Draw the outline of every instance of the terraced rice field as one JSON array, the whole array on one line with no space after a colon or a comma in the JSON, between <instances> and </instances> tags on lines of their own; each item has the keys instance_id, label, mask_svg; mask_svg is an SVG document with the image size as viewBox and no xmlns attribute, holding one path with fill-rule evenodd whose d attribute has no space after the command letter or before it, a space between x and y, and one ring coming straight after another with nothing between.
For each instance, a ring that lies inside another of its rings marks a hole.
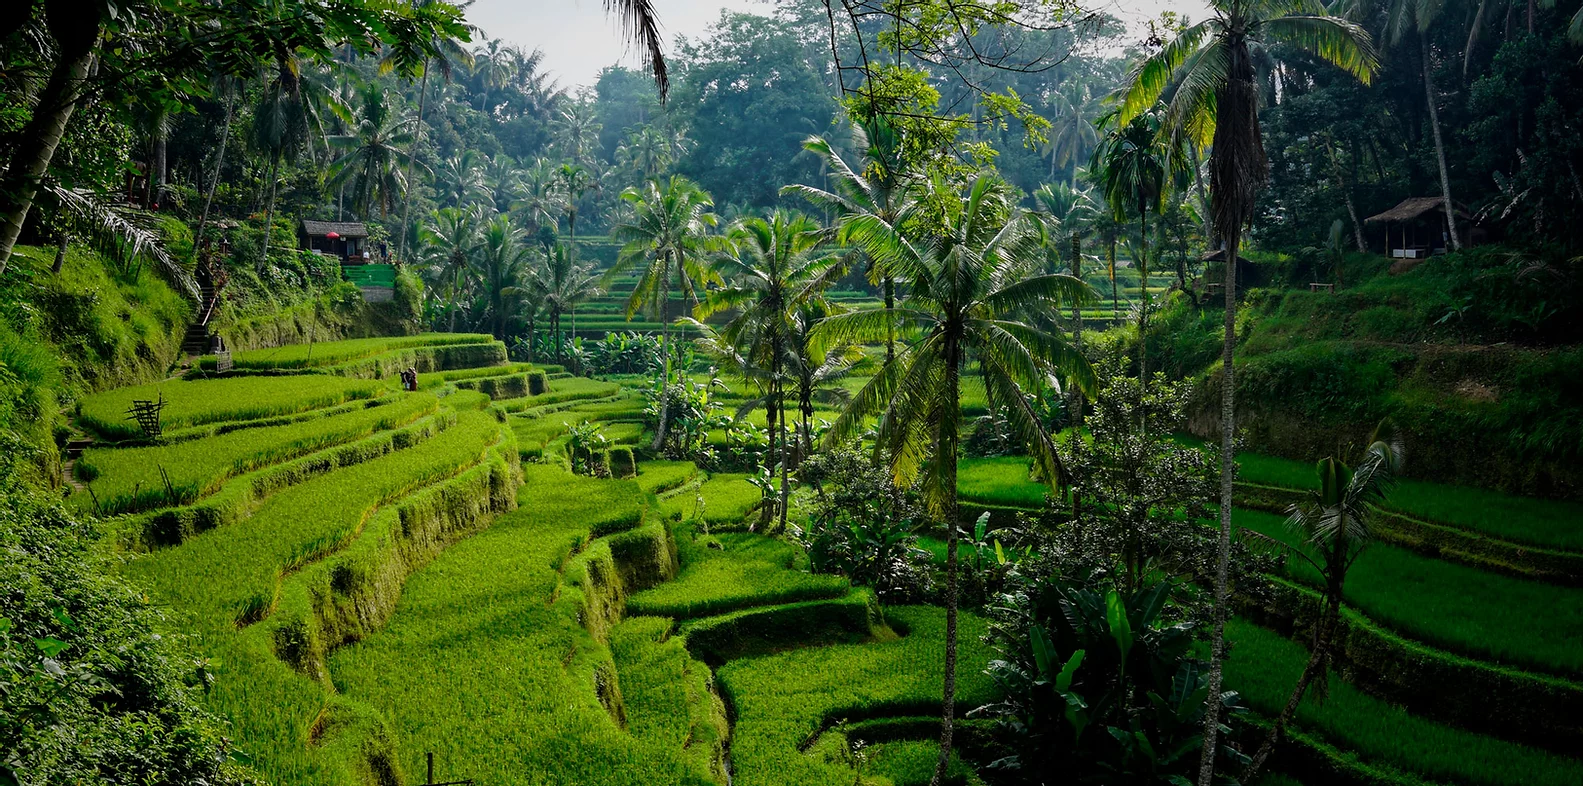
<instances>
[{"instance_id":1,"label":"terraced rice field","mask_svg":"<svg viewBox=\"0 0 1583 786\"><path fill-rule=\"evenodd\" d=\"M635 480L600 480L568 473L556 442L569 424L592 419L619 441L639 438L641 404L621 385L561 377L543 395L499 398L468 384L540 371L522 364L438 369L420 376L421 393L401 393L390 379L340 375L393 352L458 344L361 342L284 349L248 356L249 371L308 372L164 382L173 436L157 443L91 447L76 469L134 549L123 570L195 641L214 684L205 701L230 723L240 760L271 783L419 783L424 753L435 753L441 777L488 783L725 783L729 777L748 783L850 782L888 771L904 782L932 756L929 735L887 742L869 764L842 759L845 730L825 730L816 754L802 752L799 739L849 715L882 718L933 713L939 704L939 610L923 607L881 610L871 595L840 578L808 574L791 544L739 530L761 498L742 475L702 473L689 462L644 461ZM986 696L975 617L964 621L964 703ZM116 407L145 391L123 390L83 404L109 435L127 426ZM958 760L953 782L965 781L971 768Z\"/></svg>"}]
</instances>

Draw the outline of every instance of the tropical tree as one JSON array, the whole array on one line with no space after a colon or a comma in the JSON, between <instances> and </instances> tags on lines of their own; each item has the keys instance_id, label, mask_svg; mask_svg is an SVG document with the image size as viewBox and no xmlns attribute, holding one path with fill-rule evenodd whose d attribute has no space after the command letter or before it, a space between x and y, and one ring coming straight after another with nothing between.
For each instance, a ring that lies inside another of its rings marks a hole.
<instances>
[{"instance_id":1,"label":"tropical tree","mask_svg":"<svg viewBox=\"0 0 1583 786\"><path fill-rule=\"evenodd\" d=\"M818 156L834 181L832 191L799 184L785 186L781 193L800 195L818 207L837 211L840 241L867 253L869 280L882 284L885 319L890 323L895 307L897 275L881 262L901 252L899 247L882 247L881 240L901 238L900 230L918 205L912 192L916 179L904 161L903 134L882 114L854 121L852 147L864 153L857 169L850 166L823 137L809 137L803 147ZM884 338L887 362L894 356L895 335L892 327Z\"/></svg>"},{"instance_id":2,"label":"tropical tree","mask_svg":"<svg viewBox=\"0 0 1583 786\"><path fill-rule=\"evenodd\" d=\"M1147 350L1147 321L1149 310L1148 254L1149 214L1151 209L1158 215L1162 209L1168 181L1167 170L1170 153L1166 145L1167 139L1159 133L1159 120L1154 112L1136 114L1125 124L1112 124L1094 152L1090 173L1099 184L1107 205L1118 222L1125 221L1129 213L1136 213L1139 220L1139 241L1134 255L1136 268L1139 272L1141 305L1139 315L1141 393L1146 392L1148 377Z\"/></svg>"},{"instance_id":3,"label":"tropical tree","mask_svg":"<svg viewBox=\"0 0 1583 786\"><path fill-rule=\"evenodd\" d=\"M585 194L599 187L599 182L592 172L581 164L571 163L563 163L557 171L557 179L560 192L563 196L562 208L567 217L569 237L575 238L575 230L581 202Z\"/></svg>"},{"instance_id":4,"label":"tropical tree","mask_svg":"<svg viewBox=\"0 0 1583 786\"><path fill-rule=\"evenodd\" d=\"M398 194L405 191L409 183L402 171L402 165L410 162L410 154L401 147L412 140L412 122L395 117L390 111L382 89L371 86L364 91L356 125L350 134L334 136L329 141L334 149L345 151L342 156L331 163L329 182L334 185L351 184L353 203L362 215L371 216L376 206L381 217L386 217Z\"/></svg>"},{"instance_id":5,"label":"tropical tree","mask_svg":"<svg viewBox=\"0 0 1583 786\"><path fill-rule=\"evenodd\" d=\"M1065 233L1065 240L1069 249L1068 255L1070 275L1079 281L1083 281L1082 262L1082 235L1100 211L1087 188L1082 189L1063 183L1042 185L1033 195L1036 206L1035 215L1043 219L1045 246L1053 261L1059 258L1062 242L1061 233ZM1082 354L1082 308L1075 300L1071 305L1073 345ZM1081 422L1083 409L1080 391L1070 386L1072 409L1076 422ZM1052 271L1060 268L1052 265Z\"/></svg>"},{"instance_id":6,"label":"tropical tree","mask_svg":"<svg viewBox=\"0 0 1583 786\"><path fill-rule=\"evenodd\" d=\"M253 110L253 119L250 131L250 142L269 162L269 195L265 218L260 263L267 266L280 163L293 159L315 139L325 140L321 109L327 109L338 114L346 114L345 107L334 100L334 96L316 80L304 78L304 66L294 55L284 54L274 63L274 75L266 84Z\"/></svg>"},{"instance_id":7,"label":"tropical tree","mask_svg":"<svg viewBox=\"0 0 1583 786\"><path fill-rule=\"evenodd\" d=\"M423 258L431 282L445 287L450 331L455 332L457 328L456 322L463 295L471 278L475 273L474 260L481 248L480 213L472 208L446 207L435 212L430 223L421 234L424 243Z\"/></svg>"},{"instance_id":8,"label":"tropical tree","mask_svg":"<svg viewBox=\"0 0 1583 786\"><path fill-rule=\"evenodd\" d=\"M1033 223L1014 209L1008 183L986 174L973 181L959 203L943 213L937 230L914 241L892 228L870 220L856 236L865 240L863 247L880 264L911 282L911 296L893 315L906 327L895 353L854 397L825 438L834 444L850 438L878 415L877 447L891 458L893 475L902 486L919 477L931 514L944 525L947 533L945 658L940 759L934 780L941 783L951 750L954 726L957 651L958 561L957 457L961 427L960 376L970 355L978 361L991 407L1005 407L1009 428L1028 445L1044 478L1054 487L1064 482L1065 473L1051 439L1023 392L1038 389L1050 373L1071 378L1092 391L1096 375L1069 342L1014 317L1041 307L1055 308L1086 296L1085 285L1070 276L1038 273L1043 264ZM889 314L875 310L833 315L819 324L820 345L879 342L891 335Z\"/></svg>"},{"instance_id":9,"label":"tropical tree","mask_svg":"<svg viewBox=\"0 0 1583 786\"><path fill-rule=\"evenodd\" d=\"M557 167L542 156L521 172L516 200L511 203L510 209L513 215L523 221L525 226L534 227L534 234L545 247L547 253L553 238L554 230L558 225L558 217L564 210L565 194L561 191L562 186Z\"/></svg>"},{"instance_id":10,"label":"tropical tree","mask_svg":"<svg viewBox=\"0 0 1583 786\"><path fill-rule=\"evenodd\" d=\"M715 274L723 283L694 309L694 317L701 320L726 310L734 310L736 315L719 330L720 335L768 372L769 396L765 410L780 467L780 528L785 529L787 516L789 457L787 448L786 397L789 370L798 364L792 339L797 311L810 300L819 298L840 272L841 254L825 243L825 234L820 224L800 214L777 211L768 218L746 218L729 227L723 251L711 262Z\"/></svg>"},{"instance_id":11,"label":"tropical tree","mask_svg":"<svg viewBox=\"0 0 1583 786\"><path fill-rule=\"evenodd\" d=\"M470 34L475 29L468 26L461 35L439 34L432 37L429 43L429 50L439 54L424 57L421 68L421 75L418 89L419 97L415 128L406 157L405 182L411 183L413 171L424 129L424 118L428 97L427 84L431 67L438 67L445 81L449 82L454 66L470 67L472 54L462 45L470 40ZM398 248L398 259L405 259L411 204L410 191L405 196L403 202L401 241ZM399 62L390 54L380 60L380 73L388 73L399 66ZM444 0L411 0L414 7L439 3Z\"/></svg>"},{"instance_id":12,"label":"tropical tree","mask_svg":"<svg viewBox=\"0 0 1583 786\"><path fill-rule=\"evenodd\" d=\"M1078 165L1087 151L1097 144L1098 138L1094 122L1096 118L1095 101L1087 84L1074 84L1051 95L1051 105L1056 114L1051 127L1047 132L1042 151L1050 160L1049 177L1053 180L1058 166L1070 165L1069 185L1076 186L1078 177Z\"/></svg>"},{"instance_id":13,"label":"tropical tree","mask_svg":"<svg viewBox=\"0 0 1583 786\"><path fill-rule=\"evenodd\" d=\"M614 264L607 270L603 282L607 284L630 269L641 268L641 273L625 306L628 320L645 306L649 306L662 326L662 349L665 378L669 379L672 354L669 337L669 302L673 285L692 305L699 302L699 292L712 275L701 263L710 229L719 221L709 209L714 205L708 194L687 178L675 174L662 187L658 181L648 181L641 187L627 188L620 198L634 207L632 220L612 227L611 238L623 244ZM656 450L663 444L667 422L666 396L662 400L654 446Z\"/></svg>"},{"instance_id":14,"label":"tropical tree","mask_svg":"<svg viewBox=\"0 0 1583 786\"><path fill-rule=\"evenodd\" d=\"M1199 150L1210 145L1211 228L1224 243L1226 259L1221 424L1221 505L1208 697L1198 786L1211 786L1218 743L1231 530L1232 486L1235 471L1233 355L1236 337L1236 280L1242 231L1251 218L1269 168L1260 136L1259 93L1253 62L1254 49L1278 43L1315 54L1367 83L1378 65L1368 34L1360 27L1301 0L1215 0L1211 17L1183 29L1159 51L1137 63L1121 93L1118 121L1124 123L1154 108L1168 88L1175 86L1162 118L1162 133L1173 134Z\"/></svg>"},{"instance_id":15,"label":"tropical tree","mask_svg":"<svg viewBox=\"0 0 1583 786\"><path fill-rule=\"evenodd\" d=\"M492 333L498 339L504 340L512 318L531 287L532 249L522 243L522 233L505 215L497 215L483 228L481 246L475 258L476 279L482 288Z\"/></svg>"},{"instance_id":16,"label":"tropical tree","mask_svg":"<svg viewBox=\"0 0 1583 786\"><path fill-rule=\"evenodd\" d=\"M550 126L554 147L559 156L572 164L588 166L594 164L599 146L599 134L603 124L596 121L591 107L573 105L562 110L557 118L551 121Z\"/></svg>"},{"instance_id":17,"label":"tropical tree","mask_svg":"<svg viewBox=\"0 0 1583 786\"><path fill-rule=\"evenodd\" d=\"M491 193L485 182L481 158L477 151L469 149L453 155L441 162L435 173L434 184L436 188L438 201L443 205L453 207L466 207L479 202L492 201Z\"/></svg>"},{"instance_id":18,"label":"tropical tree","mask_svg":"<svg viewBox=\"0 0 1583 786\"><path fill-rule=\"evenodd\" d=\"M578 304L600 294L599 276L592 272L592 265L579 264L576 257L576 248L573 244L557 243L549 251L544 265L537 275L537 279L543 290L542 304L550 321L550 329L555 339L556 363L563 363L564 343L561 339L561 316L568 313L573 315L573 332L575 336L575 309Z\"/></svg>"},{"instance_id":19,"label":"tropical tree","mask_svg":"<svg viewBox=\"0 0 1583 786\"><path fill-rule=\"evenodd\" d=\"M1381 423L1355 470L1333 455L1319 461L1316 466L1320 486L1308 502L1291 506L1287 525L1302 537L1301 545L1283 550L1302 559L1321 576L1324 584L1320 614L1314 628L1311 655L1293 691L1243 775L1242 782L1253 783L1310 686L1323 671L1340 616L1345 581L1350 568L1374 538L1372 519L1394 486L1404 459L1404 447L1389 423Z\"/></svg>"}]
</instances>

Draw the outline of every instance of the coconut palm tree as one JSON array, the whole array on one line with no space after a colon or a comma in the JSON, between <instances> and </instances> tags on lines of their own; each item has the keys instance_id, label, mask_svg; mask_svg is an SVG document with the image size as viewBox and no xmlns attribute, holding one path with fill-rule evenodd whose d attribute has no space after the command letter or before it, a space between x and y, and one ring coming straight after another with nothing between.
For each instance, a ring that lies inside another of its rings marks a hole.
<instances>
[{"instance_id":1,"label":"coconut palm tree","mask_svg":"<svg viewBox=\"0 0 1583 786\"><path fill-rule=\"evenodd\" d=\"M1099 184L1106 203L1116 221L1124 222L1130 212L1139 217L1139 241L1134 255L1141 286L1141 307L1139 311L1140 365L1140 395L1146 393L1148 378L1147 351L1147 319L1149 311L1148 253L1149 213L1151 209L1158 215L1162 209L1168 182L1168 161L1171 157L1166 146L1167 138L1159 133L1159 119L1154 112L1136 114L1125 124L1107 123L1108 131L1094 151L1090 172Z\"/></svg>"},{"instance_id":2,"label":"coconut palm tree","mask_svg":"<svg viewBox=\"0 0 1583 786\"><path fill-rule=\"evenodd\" d=\"M435 183L438 200L445 206L464 208L483 201L492 201L492 195L485 181L481 158L477 151L469 149L452 156L441 162L435 174Z\"/></svg>"},{"instance_id":3,"label":"coconut palm tree","mask_svg":"<svg viewBox=\"0 0 1583 786\"><path fill-rule=\"evenodd\" d=\"M1061 242L1060 234L1064 233L1069 250L1068 254L1070 275L1079 281L1083 281L1081 237L1089 225L1100 212L1088 189L1062 183L1045 184L1033 194L1036 207L1035 216L1043 219L1045 244L1052 257L1059 257ZM1071 305L1073 343L1076 350L1082 354L1082 307L1074 301ZM1080 394L1073 387L1070 400L1075 421L1081 423L1083 406Z\"/></svg>"},{"instance_id":4,"label":"coconut palm tree","mask_svg":"<svg viewBox=\"0 0 1583 786\"><path fill-rule=\"evenodd\" d=\"M796 311L808 300L818 298L840 272L841 254L825 243L825 231L816 221L799 214L777 211L768 218L745 218L729 227L723 251L711 262L715 275L724 283L693 309L696 320L727 310L734 310L736 315L719 330L721 337L767 371L770 397L765 406L781 470L779 510L781 530L786 528L789 460L787 448L786 397L788 370L796 364L791 341Z\"/></svg>"},{"instance_id":5,"label":"coconut palm tree","mask_svg":"<svg viewBox=\"0 0 1583 786\"><path fill-rule=\"evenodd\" d=\"M1055 308L1086 296L1086 287L1070 276L1038 273L1043 264L1034 223L1013 207L1008 183L986 174L971 183L958 208L945 211L935 235L915 239L871 221L866 228L875 243L896 250L883 264L911 282L911 296L893 316L908 328L894 355L854 397L825 438L835 443L853 437L872 417L879 416L877 447L891 458L893 474L904 485L919 477L931 513L944 525L947 533L945 658L940 759L934 781L941 782L951 750L954 727L957 652L958 558L957 458L961 426L960 375L970 355L979 363L991 407L1006 407L1009 426L1029 447L1044 477L1055 487L1067 477L1051 439L1023 392L1040 388L1049 373L1075 379L1083 389L1093 390L1096 375L1068 341L1016 318L1036 308ZM819 323L820 345L878 342L889 336L889 316L878 310L835 315Z\"/></svg>"},{"instance_id":6,"label":"coconut palm tree","mask_svg":"<svg viewBox=\"0 0 1583 786\"><path fill-rule=\"evenodd\" d=\"M534 235L545 247L547 254L553 239L553 229L558 226L558 217L564 210L565 196L557 167L542 156L521 172L516 199L510 205L511 214L524 222L525 226L532 227Z\"/></svg>"},{"instance_id":7,"label":"coconut palm tree","mask_svg":"<svg viewBox=\"0 0 1583 786\"><path fill-rule=\"evenodd\" d=\"M274 63L274 76L267 81L254 110L249 136L252 147L262 153L269 163L269 193L261 252L260 265L268 265L268 256L280 164L293 159L316 139L322 141L326 138L322 117L324 113L346 114L346 108L337 102L333 94L305 68L303 63L291 55L283 55Z\"/></svg>"},{"instance_id":8,"label":"coconut palm tree","mask_svg":"<svg viewBox=\"0 0 1583 786\"><path fill-rule=\"evenodd\" d=\"M837 213L840 242L858 248L867 256L869 280L882 284L885 314L888 321L895 310L897 275L883 263L901 250L884 247L884 239L901 237L897 229L912 215L917 203L912 193L916 178L903 161L903 134L883 115L857 119L853 127L853 148L864 152L857 168L850 166L823 137L811 137L803 143L805 148L820 158L829 177L833 179L833 191L797 184L785 186L780 193L800 195L820 208L832 209ZM885 339L887 361L894 356L895 335L892 329Z\"/></svg>"},{"instance_id":9,"label":"coconut palm tree","mask_svg":"<svg viewBox=\"0 0 1583 786\"><path fill-rule=\"evenodd\" d=\"M1051 105L1056 112L1041 152L1050 159L1050 179L1054 180L1057 167L1070 165L1069 185L1075 186L1078 178L1078 165L1085 153L1097 143L1095 101L1087 84L1073 84L1052 94Z\"/></svg>"},{"instance_id":10,"label":"coconut palm tree","mask_svg":"<svg viewBox=\"0 0 1583 786\"><path fill-rule=\"evenodd\" d=\"M572 163L563 163L556 172L559 190L563 196L562 208L567 218L569 236L574 239L577 219L582 199L588 192L599 188L598 178L588 169L580 164Z\"/></svg>"},{"instance_id":11,"label":"coconut palm tree","mask_svg":"<svg viewBox=\"0 0 1583 786\"><path fill-rule=\"evenodd\" d=\"M1215 0L1211 17L1183 29L1159 51L1135 65L1121 94L1118 123L1153 109L1169 87L1175 86L1162 118L1162 132L1178 136L1199 150L1210 144L1211 228L1224 242L1227 261L1222 369L1221 513L1204 746L1198 781L1200 786L1211 786L1218 743L1230 544L1232 485L1235 470L1233 354L1236 336L1236 275L1242 229L1250 220L1268 171L1258 116L1259 91L1253 65L1254 50L1275 42L1313 53L1367 83L1378 64L1368 34L1357 25L1300 0Z\"/></svg>"},{"instance_id":12,"label":"coconut palm tree","mask_svg":"<svg viewBox=\"0 0 1583 786\"><path fill-rule=\"evenodd\" d=\"M550 121L550 131L555 149L559 156L573 164L587 166L594 164L599 144L599 135L603 125L596 121L592 107L573 105L562 110L557 118Z\"/></svg>"},{"instance_id":13,"label":"coconut palm tree","mask_svg":"<svg viewBox=\"0 0 1583 786\"><path fill-rule=\"evenodd\" d=\"M1252 784L1295 713L1305 693L1323 670L1340 615L1345 581L1349 569L1373 539L1372 518L1393 487L1404 460L1404 446L1389 423L1381 423L1355 470L1333 455L1318 462L1319 488L1307 503L1291 506L1287 525L1302 536L1302 545L1284 550L1304 560L1321 575L1324 585L1319 618L1315 625L1311 655L1286 705L1277 717L1240 781Z\"/></svg>"},{"instance_id":14,"label":"coconut palm tree","mask_svg":"<svg viewBox=\"0 0 1583 786\"><path fill-rule=\"evenodd\" d=\"M479 253L475 255L475 277L482 288L492 332L497 339L504 340L512 318L517 315L518 306L529 288L532 263L532 250L522 243L522 233L505 215L496 215L483 229Z\"/></svg>"},{"instance_id":15,"label":"coconut palm tree","mask_svg":"<svg viewBox=\"0 0 1583 786\"><path fill-rule=\"evenodd\" d=\"M640 267L642 271L625 306L628 320L645 306L649 306L662 326L662 349L665 377L669 378L672 353L669 338L669 300L673 285L692 305L699 302L698 293L713 275L701 264L710 229L719 222L710 209L714 205L708 194L687 178L674 174L663 185L652 180L622 192L621 199L633 206L633 218L612 228L610 237L624 245L602 281L607 284L625 272ZM664 441L668 414L662 402L654 447L657 451Z\"/></svg>"},{"instance_id":16,"label":"coconut palm tree","mask_svg":"<svg viewBox=\"0 0 1583 786\"><path fill-rule=\"evenodd\" d=\"M561 316L568 313L573 315L573 335L575 335L575 309L578 304L601 294L598 275L594 274L592 265L579 264L576 257L576 246L564 243L557 243L550 249L544 264L537 274L537 278L543 289L543 306L550 321L550 329L555 339L556 363L561 365L564 359L561 326Z\"/></svg>"},{"instance_id":17,"label":"coconut palm tree","mask_svg":"<svg viewBox=\"0 0 1583 786\"><path fill-rule=\"evenodd\" d=\"M427 85L431 66L437 67L445 81L449 82L455 66L470 67L472 63L472 55L463 45L463 40L449 35L435 36L429 43L431 50L440 54L423 58L418 92L419 98L415 129L406 157L405 181L410 184L424 129L424 118L428 96ZM397 259L405 259L411 204L410 190L404 197L403 203L401 240L397 252ZM380 60L379 69L381 73L388 73L396 68L396 59L391 55ZM413 7L420 7L434 3L439 0L412 0ZM478 29L469 26L469 34Z\"/></svg>"},{"instance_id":18,"label":"coconut palm tree","mask_svg":"<svg viewBox=\"0 0 1583 786\"><path fill-rule=\"evenodd\" d=\"M456 321L461 299L475 271L474 260L481 247L480 227L481 215L475 208L446 207L435 212L429 225L423 231L421 236L424 242L423 257L431 283L445 286L450 333L457 330Z\"/></svg>"},{"instance_id":19,"label":"coconut palm tree","mask_svg":"<svg viewBox=\"0 0 1583 786\"><path fill-rule=\"evenodd\" d=\"M370 87L364 91L356 125L351 133L332 137L330 143L333 148L346 152L330 164L328 181L333 185L351 184L353 203L362 215L370 217L376 207L382 218L387 216L398 195L406 190L408 183L401 166L410 162L410 154L402 147L412 140L412 121L396 117L390 112L382 89Z\"/></svg>"}]
</instances>

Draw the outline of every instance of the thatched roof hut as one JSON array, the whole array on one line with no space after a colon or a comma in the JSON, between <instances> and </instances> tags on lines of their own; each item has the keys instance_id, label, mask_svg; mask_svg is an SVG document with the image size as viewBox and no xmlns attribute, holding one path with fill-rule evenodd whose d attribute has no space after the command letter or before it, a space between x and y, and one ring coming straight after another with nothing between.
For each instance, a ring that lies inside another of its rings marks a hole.
<instances>
[{"instance_id":1,"label":"thatched roof hut","mask_svg":"<svg viewBox=\"0 0 1583 786\"><path fill-rule=\"evenodd\" d=\"M1448 242L1447 225L1443 197L1409 197L1390 209L1365 219L1364 224L1385 226L1385 250L1387 255L1396 258L1422 258L1431 254L1444 253ZM1461 205L1454 205L1459 234L1471 242L1478 242L1468 230L1473 222L1471 216Z\"/></svg>"}]
</instances>

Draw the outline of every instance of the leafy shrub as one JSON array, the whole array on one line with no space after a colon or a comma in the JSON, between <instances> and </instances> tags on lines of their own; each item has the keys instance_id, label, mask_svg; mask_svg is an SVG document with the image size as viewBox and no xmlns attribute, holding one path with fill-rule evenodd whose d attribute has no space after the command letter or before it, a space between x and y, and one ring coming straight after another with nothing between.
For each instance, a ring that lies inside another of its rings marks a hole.
<instances>
[{"instance_id":1,"label":"leafy shrub","mask_svg":"<svg viewBox=\"0 0 1583 786\"><path fill-rule=\"evenodd\" d=\"M159 635L169 624L141 592L104 572L99 555L101 530L28 493L17 472L27 448L9 437L0 446L0 583L7 590L0 594L0 780L26 786L114 781L240 783L227 759L221 725L203 708L201 693L212 677L205 662L195 658L179 639Z\"/></svg>"},{"instance_id":2,"label":"leafy shrub","mask_svg":"<svg viewBox=\"0 0 1583 786\"><path fill-rule=\"evenodd\" d=\"M799 482L816 489L805 526L794 529L794 537L806 549L813 571L847 576L855 583L873 587L882 600L893 602L919 598L929 590L931 581L927 566L929 553L917 547L917 531L925 516L915 491L897 487L885 462L857 448L846 447L808 457L797 469Z\"/></svg>"}]
</instances>

